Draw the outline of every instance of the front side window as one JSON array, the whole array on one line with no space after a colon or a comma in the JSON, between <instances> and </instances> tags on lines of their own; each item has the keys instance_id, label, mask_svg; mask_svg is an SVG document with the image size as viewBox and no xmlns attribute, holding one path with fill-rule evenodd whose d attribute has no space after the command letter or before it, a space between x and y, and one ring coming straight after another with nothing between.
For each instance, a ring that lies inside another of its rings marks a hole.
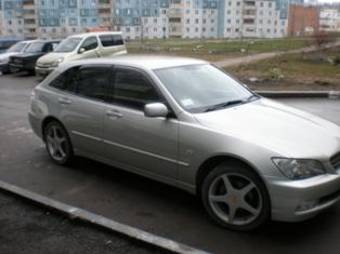
<instances>
[{"instance_id":1,"label":"front side window","mask_svg":"<svg viewBox=\"0 0 340 254\"><path fill-rule=\"evenodd\" d=\"M87 51L92 50L98 47L98 45L97 38L95 37L90 37L86 39L83 43L81 47L82 48L86 49L84 50Z\"/></svg>"},{"instance_id":2,"label":"front side window","mask_svg":"<svg viewBox=\"0 0 340 254\"><path fill-rule=\"evenodd\" d=\"M136 109L143 110L145 104L155 102L160 102L161 100L158 94L147 78L144 75L137 71L132 69L117 69L115 73L114 82L114 101L119 104Z\"/></svg>"},{"instance_id":3,"label":"front side window","mask_svg":"<svg viewBox=\"0 0 340 254\"><path fill-rule=\"evenodd\" d=\"M202 64L200 65L194 65L169 68L155 70L156 74L178 103L186 110L193 113L209 111L222 108L223 105L227 106L233 104L245 102L248 98L252 98L253 94L237 81L232 78L221 70L209 64Z\"/></svg>"}]
</instances>

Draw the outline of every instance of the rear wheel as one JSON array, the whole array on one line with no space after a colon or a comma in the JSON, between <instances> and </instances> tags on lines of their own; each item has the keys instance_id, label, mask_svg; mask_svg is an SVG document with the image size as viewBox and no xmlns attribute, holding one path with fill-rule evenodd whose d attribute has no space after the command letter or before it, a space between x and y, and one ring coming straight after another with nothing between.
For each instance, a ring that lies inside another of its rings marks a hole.
<instances>
[{"instance_id":1,"label":"rear wheel","mask_svg":"<svg viewBox=\"0 0 340 254\"><path fill-rule=\"evenodd\" d=\"M73 157L73 150L71 142L66 130L59 122L55 121L50 121L44 129L44 138L46 146L47 151L52 160L56 163L61 165L65 165L70 163Z\"/></svg>"},{"instance_id":2,"label":"rear wheel","mask_svg":"<svg viewBox=\"0 0 340 254\"><path fill-rule=\"evenodd\" d=\"M231 166L226 163L222 163L211 171L204 180L202 187L201 194L205 208L214 221L224 227L235 230L244 231L255 229L264 223L270 216L270 200L265 187L260 178L251 170L241 165L235 165Z\"/></svg>"}]
</instances>

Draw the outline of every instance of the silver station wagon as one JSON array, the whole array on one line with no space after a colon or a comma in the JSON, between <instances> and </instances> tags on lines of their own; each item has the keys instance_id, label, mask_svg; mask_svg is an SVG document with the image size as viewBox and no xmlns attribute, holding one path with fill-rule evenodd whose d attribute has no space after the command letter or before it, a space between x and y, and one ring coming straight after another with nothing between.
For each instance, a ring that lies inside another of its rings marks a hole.
<instances>
[{"instance_id":1,"label":"silver station wagon","mask_svg":"<svg viewBox=\"0 0 340 254\"><path fill-rule=\"evenodd\" d=\"M53 161L62 165L69 163L74 155L83 156L175 186L198 195L201 199L206 210L214 221L227 228L237 230L250 230L259 226L269 219L284 221L300 221L311 217L338 201L340 192L340 129L337 125L310 114L280 104L259 96L218 68L204 61L184 58L156 56L124 56L111 59L84 60L62 65L32 91L29 120L35 133L45 142L48 153Z\"/></svg>"}]
</instances>

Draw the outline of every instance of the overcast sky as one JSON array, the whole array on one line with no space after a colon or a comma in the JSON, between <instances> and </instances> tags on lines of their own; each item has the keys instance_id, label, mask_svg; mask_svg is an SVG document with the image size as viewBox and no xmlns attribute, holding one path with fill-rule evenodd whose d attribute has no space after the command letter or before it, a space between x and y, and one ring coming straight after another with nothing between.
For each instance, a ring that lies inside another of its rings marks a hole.
<instances>
[{"instance_id":1,"label":"overcast sky","mask_svg":"<svg viewBox=\"0 0 340 254\"><path fill-rule=\"evenodd\" d=\"M340 0L318 0L319 3L340 3Z\"/></svg>"}]
</instances>

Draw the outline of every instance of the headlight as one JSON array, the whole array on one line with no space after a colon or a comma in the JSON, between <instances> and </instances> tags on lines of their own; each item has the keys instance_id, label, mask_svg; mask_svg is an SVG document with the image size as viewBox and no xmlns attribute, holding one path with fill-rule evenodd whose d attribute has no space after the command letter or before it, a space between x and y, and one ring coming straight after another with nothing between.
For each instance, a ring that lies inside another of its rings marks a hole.
<instances>
[{"instance_id":1,"label":"headlight","mask_svg":"<svg viewBox=\"0 0 340 254\"><path fill-rule=\"evenodd\" d=\"M7 64L9 62L9 58L1 58L0 60L0 64Z\"/></svg>"},{"instance_id":2,"label":"headlight","mask_svg":"<svg viewBox=\"0 0 340 254\"><path fill-rule=\"evenodd\" d=\"M284 175L290 179L303 179L319 175L324 174L326 173L325 169L322 164L318 161L316 160L304 159L300 159L278 158L272 158L272 159L274 163Z\"/></svg>"},{"instance_id":3,"label":"headlight","mask_svg":"<svg viewBox=\"0 0 340 254\"><path fill-rule=\"evenodd\" d=\"M60 58L53 62L52 66L55 67L56 67L65 60L64 59L62 56L61 58Z\"/></svg>"}]
</instances>

